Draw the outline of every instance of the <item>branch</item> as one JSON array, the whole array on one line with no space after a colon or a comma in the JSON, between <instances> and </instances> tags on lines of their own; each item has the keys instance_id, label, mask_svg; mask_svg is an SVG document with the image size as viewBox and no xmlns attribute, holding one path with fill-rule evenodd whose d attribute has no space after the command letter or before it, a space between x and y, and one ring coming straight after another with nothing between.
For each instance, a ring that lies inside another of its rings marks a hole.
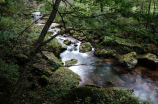
<instances>
[{"instance_id":1,"label":"branch","mask_svg":"<svg viewBox=\"0 0 158 104\"><path fill-rule=\"evenodd\" d=\"M37 50L44 45L49 42L56 37L56 36L61 35L65 33L70 31L71 30L75 30L72 28L68 28L66 29L61 31L54 35L49 39L38 45Z\"/></svg>"}]
</instances>

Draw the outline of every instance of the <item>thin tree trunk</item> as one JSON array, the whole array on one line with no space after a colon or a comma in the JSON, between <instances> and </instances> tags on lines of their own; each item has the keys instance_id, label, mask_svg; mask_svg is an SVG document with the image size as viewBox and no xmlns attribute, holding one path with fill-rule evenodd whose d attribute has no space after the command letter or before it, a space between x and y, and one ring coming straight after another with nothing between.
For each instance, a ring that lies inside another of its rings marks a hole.
<instances>
[{"instance_id":1,"label":"thin tree trunk","mask_svg":"<svg viewBox=\"0 0 158 104\"><path fill-rule=\"evenodd\" d=\"M103 11L103 3L100 2L100 7L102 13Z\"/></svg>"},{"instance_id":2,"label":"thin tree trunk","mask_svg":"<svg viewBox=\"0 0 158 104\"><path fill-rule=\"evenodd\" d=\"M151 0L150 0L148 8L148 15L150 15L151 2ZM149 18L147 18L146 28L148 28L149 20Z\"/></svg>"},{"instance_id":3,"label":"thin tree trunk","mask_svg":"<svg viewBox=\"0 0 158 104\"><path fill-rule=\"evenodd\" d=\"M143 10L144 4L144 0L143 1L141 7L141 11L140 9L141 13L142 13L144 9Z\"/></svg>"},{"instance_id":4,"label":"thin tree trunk","mask_svg":"<svg viewBox=\"0 0 158 104\"><path fill-rule=\"evenodd\" d=\"M54 20L56 16L56 14L58 10L59 5L61 0L56 0L56 1L50 16L43 29L40 35L38 41L37 39L36 43L33 48L30 49L30 53L28 57L29 57L29 61L25 63L25 64L22 68L22 72L14 89L14 90L11 95L8 99L8 101L6 101L6 104L12 104L16 103L16 104L18 103L18 99L22 91L22 87L23 88L27 77L30 71L31 66L33 62L33 60L36 55L38 51L44 44L42 44L46 35L47 32L51 24Z\"/></svg>"},{"instance_id":5,"label":"thin tree trunk","mask_svg":"<svg viewBox=\"0 0 158 104\"><path fill-rule=\"evenodd\" d=\"M154 7L153 16L155 16L156 10L156 4L154 0Z\"/></svg>"}]
</instances>

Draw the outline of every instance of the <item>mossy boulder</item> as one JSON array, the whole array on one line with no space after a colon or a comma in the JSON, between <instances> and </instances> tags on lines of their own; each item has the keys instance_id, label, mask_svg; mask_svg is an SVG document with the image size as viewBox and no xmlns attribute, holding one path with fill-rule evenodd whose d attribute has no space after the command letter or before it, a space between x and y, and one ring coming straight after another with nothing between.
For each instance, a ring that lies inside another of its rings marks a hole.
<instances>
[{"instance_id":1,"label":"mossy boulder","mask_svg":"<svg viewBox=\"0 0 158 104\"><path fill-rule=\"evenodd\" d=\"M65 61L65 66L69 67L70 66L71 66L77 63L79 61L76 59L73 59Z\"/></svg>"},{"instance_id":2,"label":"mossy boulder","mask_svg":"<svg viewBox=\"0 0 158 104\"><path fill-rule=\"evenodd\" d=\"M76 32L74 30L70 30L69 34L70 32L70 35L72 35Z\"/></svg>"},{"instance_id":3,"label":"mossy boulder","mask_svg":"<svg viewBox=\"0 0 158 104\"><path fill-rule=\"evenodd\" d=\"M90 43L86 42L87 43L81 43L80 48L80 52L84 52L82 53L87 52L92 50Z\"/></svg>"},{"instance_id":4,"label":"mossy boulder","mask_svg":"<svg viewBox=\"0 0 158 104\"><path fill-rule=\"evenodd\" d=\"M65 41L64 39L64 44L69 45L71 44L71 41L67 39Z\"/></svg>"},{"instance_id":5,"label":"mossy boulder","mask_svg":"<svg viewBox=\"0 0 158 104\"><path fill-rule=\"evenodd\" d=\"M39 78L39 83L41 86L45 86L48 85L49 81L49 78L47 76L43 75Z\"/></svg>"},{"instance_id":6,"label":"mossy boulder","mask_svg":"<svg viewBox=\"0 0 158 104\"><path fill-rule=\"evenodd\" d=\"M105 36L103 40L100 44L106 46L121 47L125 47L120 49L124 49L121 51L128 51L129 52L134 51L138 53L144 53L145 49L144 51L144 47L139 44L136 43L136 42L129 39L125 39L117 37L115 37ZM119 48L118 49L119 51Z\"/></svg>"},{"instance_id":7,"label":"mossy boulder","mask_svg":"<svg viewBox=\"0 0 158 104\"><path fill-rule=\"evenodd\" d=\"M54 84L53 83L57 85L55 86L62 86L66 88L69 88L75 85L78 85L80 80L81 80L79 76L71 70L66 67L59 67L54 73L52 77L51 79L50 77L50 83Z\"/></svg>"},{"instance_id":8,"label":"mossy boulder","mask_svg":"<svg viewBox=\"0 0 158 104\"><path fill-rule=\"evenodd\" d=\"M135 67L137 65L138 61L136 57L137 53L136 55L136 52L133 52L120 56L118 62L119 60L119 65L123 66L122 67L131 69Z\"/></svg>"},{"instance_id":9,"label":"mossy boulder","mask_svg":"<svg viewBox=\"0 0 158 104\"><path fill-rule=\"evenodd\" d=\"M42 51L43 55L50 60L51 60L56 63L61 64L61 63L55 55L51 52L46 51Z\"/></svg>"},{"instance_id":10,"label":"mossy boulder","mask_svg":"<svg viewBox=\"0 0 158 104\"><path fill-rule=\"evenodd\" d=\"M97 56L102 56L106 58L113 57L115 56L116 52L116 50L110 49L107 48L107 49L96 48L94 54Z\"/></svg>"},{"instance_id":11,"label":"mossy boulder","mask_svg":"<svg viewBox=\"0 0 158 104\"><path fill-rule=\"evenodd\" d=\"M52 40L43 47L42 48L43 51L47 51L52 52L57 56L59 56L59 54L63 51L67 49L66 46L65 46L59 42L58 41L55 37L53 40ZM49 36L46 36L47 39ZM46 39L45 38L45 40L46 40Z\"/></svg>"},{"instance_id":12,"label":"mossy boulder","mask_svg":"<svg viewBox=\"0 0 158 104\"><path fill-rule=\"evenodd\" d=\"M147 67L151 69L155 69L158 68L158 60L157 56L151 53L146 53L148 54L141 55L138 57L138 61L140 65Z\"/></svg>"}]
</instances>

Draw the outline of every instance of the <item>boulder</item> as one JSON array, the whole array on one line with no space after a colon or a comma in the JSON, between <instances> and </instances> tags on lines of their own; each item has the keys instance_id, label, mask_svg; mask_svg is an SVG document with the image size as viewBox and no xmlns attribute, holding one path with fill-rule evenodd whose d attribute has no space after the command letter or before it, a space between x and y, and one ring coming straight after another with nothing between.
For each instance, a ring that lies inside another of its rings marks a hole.
<instances>
[{"instance_id":1,"label":"boulder","mask_svg":"<svg viewBox=\"0 0 158 104\"><path fill-rule=\"evenodd\" d=\"M45 45L45 47L42 47L42 50L45 51L53 52L56 56L60 56L58 55L63 51L67 49L66 46L65 46L59 42L58 42L57 38L54 38L54 39L50 41L50 42ZM46 39L45 40L49 38L50 37L46 37Z\"/></svg>"},{"instance_id":2,"label":"boulder","mask_svg":"<svg viewBox=\"0 0 158 104\"><path fill-rule=\"evenodd\" d=\"M100 44L105 46L109 46L118 47L120 48L116 48L118 52L118 49L120 51L124 51L129 52L134 51L138 53L144 53L145 50L144 47L139 44L138 44L135 42L131 40L127 39L125 39L117 37L113 38L115 37L105 36L103 40Z\"/></svg>"},{"instance_id":3,"label":"boulder","mask_svg":"<svg viewBox=\"0 0 158 104\"><path fill-rule=\"evenodd\" d=\"M108 49L109 48L105 49L98 48L94 50L96 51L93 53L97 56L102 56L106 58L113 57L115 56L116 50Z\"/></svg>"},{"instance_id":4,"label":"boulder","mask_svg":"<svg viewBox=\"0 0 158 104\"><path fill-rule=\"evenodd\" d=\"M71 66L77 63L79 61L76 59L73 59L65 61L65 66L69 67L70 66Z\"/></svg>"},{"instance_id":5,"label":"boulder","mask_svg":"<svg viewBox=\"0 0 158 104\"><path fill-rule=\"evenodd\" d=\"M117 58L119 58L118 62L119 60L118 64L125 68L131 69L135 67L137 65L138 61L135 57L137 55L136 52L133 52L126 54L119 57Z\"/></svg>"},{"instance_id":6,"label":"boulder","mask_svg":"<svg viewBox=\"0 0 158 104\"><path fill-rule=\"evenodd\" d=\"M151 69L155 69L158 68L158 60L157 56L151 53L147 53L147 54L142 55L138 57L138 61L140 65L147 67Z\"/></svg>"},{"instance_id":7,"label":"boulder","mask_svg":"<svg viewBox=\"0 0 158 104\"><path fill-rule=\"evenodd\" d=\"M51 60L56 63L61 64L57 57L51 52L46 51L42 51L43 55L50 60Z\"/></svg>"},{"instance_id":8,"label":"boulder","mask_svg":"<svg viewBox=\"0 0 158 104\"><path fill-rule=\"evenodd\" d=\"M84 52L82 53L87 52L92 50L90 43L86 42L85 43L81 43L79 50L80 48L80 52Z\"/></svg>"},{"instance_id":9,"label":"boulder","mask_svg":"<svg viewBox=\"0 0 158 104\"><path fill-rule=\"evenodd\" d=\"M64 39L64 44L69 45L71 44L71 41L67 39L65 41Z\"/></svg>"}]
</instances>

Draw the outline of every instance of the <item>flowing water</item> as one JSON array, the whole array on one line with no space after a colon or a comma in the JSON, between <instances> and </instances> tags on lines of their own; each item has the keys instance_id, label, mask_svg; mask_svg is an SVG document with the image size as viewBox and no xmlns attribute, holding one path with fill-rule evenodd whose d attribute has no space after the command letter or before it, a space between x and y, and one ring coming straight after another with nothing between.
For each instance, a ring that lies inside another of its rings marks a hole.
<instances>
[{"instance_id":1,"label":"flowing water","mask_svg":"<svg viewBox=\"0 0 158 104\"><path fill-rule=\"evenodd\" d=\"M142 67L138 67L132 72L124 73L119 73L115 70L121 69L122 70L121 68L115 66L108 61L108 59L99 58L94 56L94 48L92 48L92 51L84 53L82 53L79 51L79 47L81 43L81 42L71 37L69 37L57 36L58 41L66 46L63 42L66 39L68 39L73 42L78 42L77 45L79 46L74 46L74 44L71 44L67 46L67 50L66 50L59 55L64 63L67 60L73 59L77 59L78 61L78 63L68 68L70 69L74 72L78 74L81 78L82 80L79 85L82 86L89 83L92 83L100 86L107 87L107 82L111 81L112 82L114 83L116 87L120 87L128 89L133 89L135 95L142 99L151 101L155 104L158 104L158 86L157 82L152 80L149 78L143 76L140 71ZM55 27L54 29L50 29L48 30L54 32L54 34L58 31L60 31L60 29ZM59 25L55 23L51 25L54 26Z\"/></svg>"}]
</instances>

